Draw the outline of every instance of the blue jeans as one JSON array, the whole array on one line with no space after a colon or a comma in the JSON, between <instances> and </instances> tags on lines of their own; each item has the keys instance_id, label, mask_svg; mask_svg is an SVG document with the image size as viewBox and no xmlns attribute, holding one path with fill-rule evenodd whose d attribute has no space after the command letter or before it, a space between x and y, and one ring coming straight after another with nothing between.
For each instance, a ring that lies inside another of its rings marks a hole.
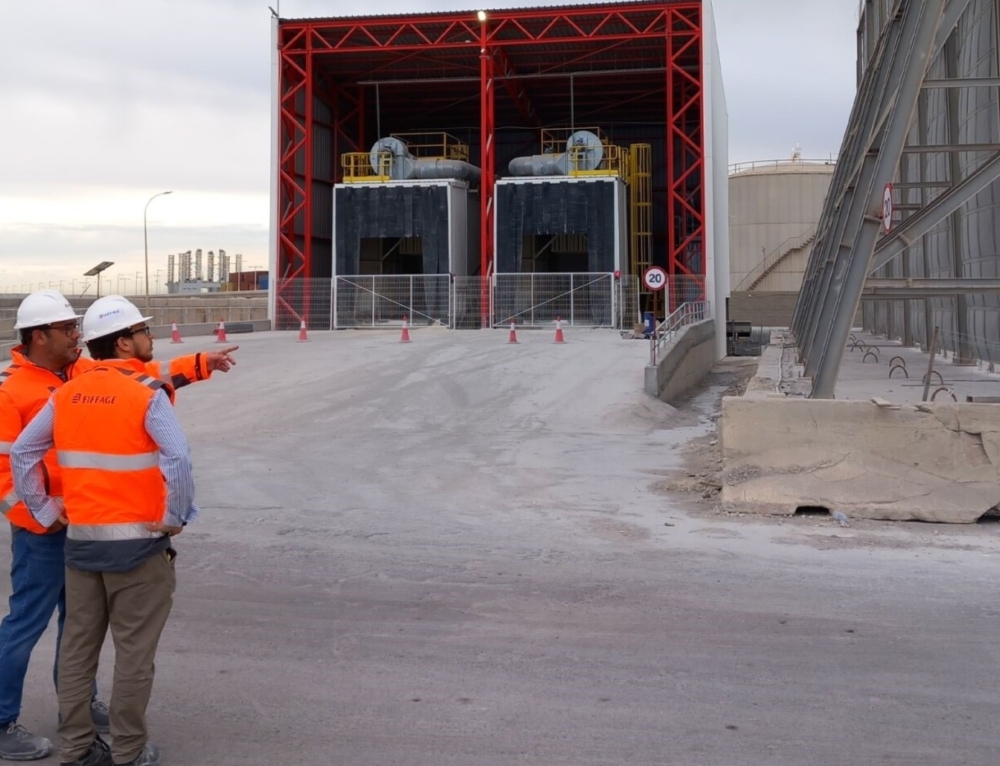
<instances>
[{"instance_id":1,"label":"blue jeans","mask_svg":"<svg viewBox=\"0 0 1000 766\"><path fill-rule=\"evenodd\" d=\"M56 659L58 665L58 647L62 634L65 615L65 575L64 552L65 530L52 534L40 535L12 527L11 595L9 601L9 612L0 624L0 726L17 720L20 713L24 681L32 650L48 626L54 613L58 608L58 627ZM52 680L56 681L56 672L54 667Z\"/></svg>"}]
</instances>

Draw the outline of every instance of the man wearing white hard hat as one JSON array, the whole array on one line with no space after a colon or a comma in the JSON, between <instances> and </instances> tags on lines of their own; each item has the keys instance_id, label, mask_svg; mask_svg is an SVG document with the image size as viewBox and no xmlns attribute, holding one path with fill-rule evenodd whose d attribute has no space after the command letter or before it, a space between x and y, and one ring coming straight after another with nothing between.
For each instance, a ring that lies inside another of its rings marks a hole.
<instances>
[{"instance_id":1,"label":"man wearing white hard hat","mask_svg":"<svg viewBox=\"0 0 1000 766\"><path fill-rule=\"evenodd\" d=\"M58 609L57 658L64 617L64 543L66 534L62 524L43 525L34 519L15 493L9 459L12 444L53 393L71 378L97 366L93 359L81 358L79 317L67 299L56 291L44 290L25 297L18 309L15 328L20 334L21 345L12 350L12 363L0 373L0 510L11 524L11 593L8 613L0 624L0 759L23 761L44 758L53 750L50 740L34 735L18 722L26 672L32 650ZM213 371L227 371L234 362L230 355L236 346L220 352L186 356L161 365L147 364L147 374L168 379L176 387L208 378ZM43 472L50 495L61 495L61 472L53 452L43 460ZM109 724L107 706L93 698L91 716L98 729L107 732Z\"/></svg>"},{"instance_id":2,"label":"man wearing white hard hat","mask_svg":"<svg viewBox=\"0 0 1000 766\"><path fill-rule=\"evenodd\" d=\"M197 516L190 450L171 404L173 393L170 384L144 373L154 354L149 318L121 295L96 300L84 316L83 335L97 367L62 386L18 438L10 453L16 488L38 523L49 525L61 519L66 525L66 618L59 659L60 759L66 766L154 766L159 763L159 749L149 743L145 714L152 688L156 647L171 610L175 582L172 537ZM110 713L112 740L110 748L97 736L90 711L91 693L104 640L110 627L116 649ZM62 472L63 498L49 497L39 473L45 455L54 449Z\"/></svg>"}]
</instances>

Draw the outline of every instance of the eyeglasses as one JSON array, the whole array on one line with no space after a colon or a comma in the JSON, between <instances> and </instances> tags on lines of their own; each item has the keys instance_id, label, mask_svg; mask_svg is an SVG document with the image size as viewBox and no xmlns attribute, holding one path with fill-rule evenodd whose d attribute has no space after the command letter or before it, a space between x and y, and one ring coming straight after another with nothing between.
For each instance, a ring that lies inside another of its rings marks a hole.
<instances>
[{"instance_id":1,"label":"eyeglasses","mask_svg":"<svg viewBox=\"0 0 1000 766\"><path fill-rule=\"evenodd\" d=\"M134 329L130 329L124 333L129 337L140 334L144 334L148 337L152 337L153 329L149 326L145 326L140 328Z\"/></svg>"},{"instance_id":2,"label":"eyeglasses","mask_svg":"<svg viewBox=\"0 0 1000 766\"><path fill-rule=\"evenodd\" d=\"M78 320L64 324L54 325L48 325L47 329L52 330L57 330L67 335L72 335L78 332L80 328Z\"/></svg>"}]
</instances>

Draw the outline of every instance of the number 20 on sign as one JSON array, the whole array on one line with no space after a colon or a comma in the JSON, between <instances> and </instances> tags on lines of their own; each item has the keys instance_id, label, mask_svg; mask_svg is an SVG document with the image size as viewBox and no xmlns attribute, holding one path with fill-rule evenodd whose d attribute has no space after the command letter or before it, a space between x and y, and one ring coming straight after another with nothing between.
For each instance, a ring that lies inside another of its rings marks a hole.
<instances>
[{"instance_id":1,"label":"number 20 on sign","mask_svg":"<svg viewBox=\"0 0 1000 766\"><path fill-rule=\"evenodd\" d=\"M653 266L646 270L643 277L644 283L649 290L658 291L665 288L667 281L667 274L661 267Z\"/></svg>"}]
</instances>

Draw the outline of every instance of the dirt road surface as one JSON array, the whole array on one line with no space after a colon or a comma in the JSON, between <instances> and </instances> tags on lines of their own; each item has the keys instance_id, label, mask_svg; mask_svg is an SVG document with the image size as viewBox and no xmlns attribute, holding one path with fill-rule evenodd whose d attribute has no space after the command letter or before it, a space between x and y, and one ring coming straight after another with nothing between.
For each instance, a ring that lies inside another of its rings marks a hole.
<instances>
[{"instance_id":1,"label":"dirt road surface","mask_svg":"<svg viewBox=\"0 0 1000 766\"><path fill-rule=\"evenodd\" d=\"M411 345L398 344L398 332L316 334L300 345L292 333L230 337L242 345L235 371L179 392L177 408L192 444L203 516L177 539L179 585L171 620L161 643L149 722L166 766L513 766L858 766L875 764L995 766L1000 760L996 723L1000 708L999 526L955 528L728 516L712 503L714 412L721 393L739 382L739 365L724 366L703 392L676 409L641 394L646 345L604 332L566 328L568 344L554 345L548 332L522 332L518 346L506 345L506 333L415 329ZM55 739L56 705L48 674L55 645L51 628L32 658L21 723ZM159 356L217 348L209 339L190 339L183 347L158 342ZM103 697L110 695L113 650L109 639L100 673Z\"/></svg>"}]
</instances>

